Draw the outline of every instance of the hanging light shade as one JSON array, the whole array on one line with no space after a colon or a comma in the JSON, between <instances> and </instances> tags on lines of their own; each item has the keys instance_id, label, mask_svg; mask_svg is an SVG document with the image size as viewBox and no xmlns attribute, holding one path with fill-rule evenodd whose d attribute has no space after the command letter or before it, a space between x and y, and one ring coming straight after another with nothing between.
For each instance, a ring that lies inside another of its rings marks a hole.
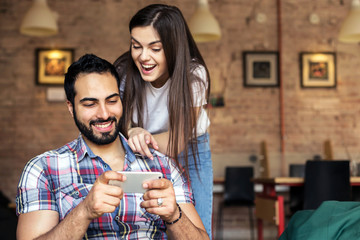
<instances>
[{"instance_id":1,"label":"hanging light shade","mask_svg":"<svg viewBox=\"0 0 360 240\"><path fill-rule=\"evenodd\" d=\"M220 39L221 35L221 31L219 25L217 21L210 11L209 6L207 0L199 0L197 8L194 14L189 21L189 27L195 41L198 42L203 42L214 41Z\"/></svg>"},{"instance_id":2,"label":"hanging light shade","mask_svg":"<svg viewBox=\"0 0 360 240\"><path fill-rule=\"evenodd\" d=\"M360 42L360 0L352 0L351 7L350 11L342 24L339 35L338 39L342 42L349 43L355 43Z\"/></svg>"},{"instance_id":3,"label":"hanging light shade","mask_svg":"<svg viewBox=\"0 0 360 240\"><path fill-rule=\"evenodd\" d=\"M57 15L55 12L51 11L47 4L47 0L34 0L33 4L29 10L26 14L23 20L20 28L20 32L25 35L36 36L49 36L54 35L58 33L57 19Z\"/></svg>"}]
</instances>

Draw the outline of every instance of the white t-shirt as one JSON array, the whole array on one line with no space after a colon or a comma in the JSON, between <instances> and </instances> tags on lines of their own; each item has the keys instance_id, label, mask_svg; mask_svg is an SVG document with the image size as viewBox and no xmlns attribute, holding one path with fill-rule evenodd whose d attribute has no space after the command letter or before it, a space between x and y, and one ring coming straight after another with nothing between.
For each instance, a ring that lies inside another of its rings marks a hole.
<instances>
[{"instance_id":1,"label":"white t-shirt","mask_svg":"<svg viewBox=\"0 0 360 240\"><path fill-rule=\"evenodd\" d=\"M169 130L169 121L168 102L169 88L171 79L168 79L166 83L160 88L155 88L147 81L145 85L146 103L144 106L143 113L144 121L144 128L151 133L154 134L165 132ZM200 107L200 110L197 122L197 136L203 135L206 131L210 124L210 121L204 108L202 107L207 103L206 98L206 89L202 88L204 86L208 87L205 68L202 66L198 66L195 70L194 74L200 78L204 83L196 82L192 83L192 87L194 99L193 107ZM138 115L136 109L135 109L133 119L136 123Z\"/></svg>"}]
</instances>

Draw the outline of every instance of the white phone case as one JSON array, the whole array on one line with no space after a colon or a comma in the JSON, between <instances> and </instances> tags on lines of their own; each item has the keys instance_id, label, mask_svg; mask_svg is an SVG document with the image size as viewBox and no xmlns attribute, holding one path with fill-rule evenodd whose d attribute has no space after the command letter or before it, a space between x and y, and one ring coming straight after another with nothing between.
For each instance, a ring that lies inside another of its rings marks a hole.
<instances>
[{"instance_id":1,"label":"white phone case","mask_svg":"<svg viewBox=\"0 0 360 240\"><path fill-rule=\"evenodd\" d=\"M142 187L143 183L146 181L148 181L156 179L161 179L163 176L161 172L135 172L119 171L119 172L127 177L127 181L123 182L115 180L111 180L109 181L109 185L119 186L123 189L124 193L144 193L148 190Z\"/></svg>"}]
</instances>

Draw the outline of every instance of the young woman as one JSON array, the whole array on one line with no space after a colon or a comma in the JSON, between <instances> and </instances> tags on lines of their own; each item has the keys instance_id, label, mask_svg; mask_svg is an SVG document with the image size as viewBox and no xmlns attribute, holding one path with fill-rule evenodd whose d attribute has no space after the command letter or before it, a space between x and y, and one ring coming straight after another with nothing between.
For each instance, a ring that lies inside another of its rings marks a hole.
<instances>
[{"instance_id":1,"label":"young woman","mask_svg":"<svg viewBox=\"0 0 360 240\"><path fill-rule=\"evenodd\" d=\"M196 209L200 216L211 240L212 199L213 175L209 138L207 131L210 122L204 107L207 103L209 93L210 79L206 65L198 49L181 12L177 7L160 4L152 4L138 11L132 18L129 25L131 37L130 50L118 58L114 63L122 80L121 89L124 111L123 125L128 127L122 132L127 132L128 141L132 150L150 158L152 157L149 146L165 154L172 156L177 164L184 167L190 179L196 203Z\"/></svg>"}]
</instances>

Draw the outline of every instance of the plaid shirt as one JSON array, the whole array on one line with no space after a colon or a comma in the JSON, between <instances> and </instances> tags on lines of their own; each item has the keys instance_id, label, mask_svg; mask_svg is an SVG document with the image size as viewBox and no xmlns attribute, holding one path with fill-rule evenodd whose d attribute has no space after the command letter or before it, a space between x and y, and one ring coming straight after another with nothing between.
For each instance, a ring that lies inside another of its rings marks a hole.
<instances>
[{"instance_id":1,"label":"plaid shirt","mask_svg":"<svg viewBox=\"0 0 360 240\"><path fill-rule=\"evenodd\" d=\"M111 168L98 156L94 155L80 135L77 139L56 150L47 152L34 158L28 162L20 178L16 200L17 210L18 215L24 213L41 210L52 210L58 212L60 221L80 203L86 197L97 177ZM142 194L125 194L120 204L113 213L106 213L91 222L83 239L167 239L166 232L166 226L159 216L148 213L139 205L142 201ZM185 178L174 165L171 159L158 152L153 152L154 160L133 153L124 137L119 135L126 152L124 171L151 171L161 172L165 178L172 181L178 203L194 203L190 185Z\"/></svg>"}]
</instances>

